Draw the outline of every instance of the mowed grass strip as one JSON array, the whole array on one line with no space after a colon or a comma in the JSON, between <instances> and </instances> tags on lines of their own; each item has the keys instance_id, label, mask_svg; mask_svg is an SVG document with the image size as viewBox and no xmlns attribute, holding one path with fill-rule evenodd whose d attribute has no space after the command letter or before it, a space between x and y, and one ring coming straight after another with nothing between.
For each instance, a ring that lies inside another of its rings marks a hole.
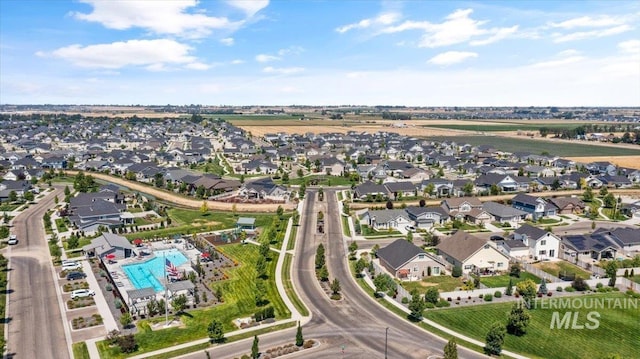
<instances>
[{"instance_id":1,"label":"mowed grass strip","mask_svg":"<svg viewBox=\"0 0 640 359\"><path fill-rule=\"evenodd\" d=\"M90 357L86 343L87 342L80 342L76 343L73 343L72 347L74 359L90 359Z\"/></svg>"},{"instance_id":2,"label":"mowed grass strip","mask_svg":"<svg viewBox=\"0 0 640 359\"><path fill-rule=\"evenodd\" d=\"M342 224L343 234L348 237L351 237L351 232L348 223L348 217L344 216L341 216Z\"/></svg>"},{"instance_id":3,"label":"mowed grass strip","mask_svg":"<svg viewBox=\"0 0 640 359\"><path fill-rule=\"evenodd\" d=\"M554 262L541 262L534 264L535 267L545 272L557 277L561 274L566 275L572 275L579 276L584 279L590 279L590 273L577 266L567 262L563 261L556 261Z\"/></svg>"},{"instance_id":4,"label":"mowed grass strip","mask_svg":"<svg viewBox=\"0 0 640 359\"><path fill-rule=\"evenodd\" d=\"M519 337L507 334L503 348L529 356L543 358L581 359L586 357L593 358L601 358L614 353L626 358L635 358L638 354L638 333L640 329L640 306L635 308L625 308L588 309L584 307L589 301L599 298L610 298L624 300L630 298L620 293L584 295L576 297L552 298L555 300L575 298L583 301L583 308L565 309L544 309L540 308L530 311L532 318L525 336ZM486 334L494 322L506 323L507 317L513 303L500 303L439 310L425 310L425 317L454 330L484 342ZM597 311L600 315L598 328L593 330L583 329L550 329L552 316L555 311L560 312L560 318L568 311L578 312L578 324L585 324L587 314L592 311Z\"/></svg>"},{"instance_id":5,"label":"mowed grass strip","mask_svg":"<svg viewBox=\"0 0 640 359\"><path fill-rule=\"evenodd\" d=\"M439 141L454 141L457 143L467 143L474 146L492 144L499 150L510 152L529 152L535 154L539 154L546 152L554 155L570 157L613 156L625 156L640 155L640 149L623 148L594 145L578 142L574 143L562 142L554 142L539 140L533 140L522 138L499 137L493 136L432 136L428 140Z\"/></svg>"},{"instance_id":6,"label":"mowed grass strip","mask_svg":"<svg viewBox=\"0 0 640 359\"><path fill-rule=\"evenodd\" d=\"M461 287L464 283L461 277L456 278L446 275L440 276L431 276L423 278L421 281L401 282L401 284L406 290L410 292L414 289L416 289L423 295L429 287L435 287L439 289L439 291L444 292L454 291L457 288Z\"/></svg>"},{"instance_id":7,"label":"mowed grass strip","mask_svg":"<svg viewBox=\"0 0 640 359\"><path fill-rule=\"evenodd\" d=\"M258 247L253 245L231 244L218 247L223 253L239 263L239 265L226 271L229 279L215 284L222 286L224 303L210 308L189 311L186 315L180 316L185 328L171 328L154 331L150 330L150 325L164 322L164 318L157 318L150 320L142 320L137 323L139 330L135 337L139 347L135 355L141 354L207 337L207 327L214 317L223 323L225 333L239 329L231 322L236 319L253 315L258 309L255 304L255 289L256 271L255 267L259 254ZM277 320L287 318L291 315L276 291L274 277L275 273L275 259L268 263L269 279L265 281L266 289L266 298L274 308ZM109 347L105 341L97 343L102 358L123 358L127 356L121 353L117 347Z\"/></svg>"},{"instance_id":8,"label":"mowed grass strip","mask_svg":"<svg viewBox=\"0 0 640 359\"><path fill-rule=\"evenodd\" d=\"M521 272L520 277L511 277L508 275L498 275L494 276L480 277L480 282L490 288L507 287L511 279L512 285L515 287L516 284L520 282L528 279L532 280L537 284L541 284L541 279L533 274L526 272Z\"/></svg>"},{"instance_id":9,"label":"mowed grass strip","mask_svg":"<svg viewBox=\"0 0 640 359\"><path fill-rule=\"evenodd\" d=\"M294 290L290 275L293 255L286 253L284 261L282 270L283 282L287 295L292 302L294 306L302 316L309 316L309 311L296 294L295 290Z\"/></svg>"}]
</instances>

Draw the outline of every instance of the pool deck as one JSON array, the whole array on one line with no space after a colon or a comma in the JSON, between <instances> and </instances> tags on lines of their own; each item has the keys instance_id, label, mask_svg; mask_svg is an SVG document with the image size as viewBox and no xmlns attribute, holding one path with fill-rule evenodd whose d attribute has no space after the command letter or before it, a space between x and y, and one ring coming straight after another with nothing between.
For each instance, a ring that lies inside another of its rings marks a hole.
<instances>
[{"instance_id":1,"label":"pool deck","mask_svg":"<svg viewBox=\"0 0 640 359\"><path fill-rule=\"evenodd\" d=\"M128 265L143 263L156 257L154 254L143 256L137 256L118 260L114 263L110 263L105 260L105 265L109 273L126 304L130 304L127 292L128 290L137 289L129 279L122 267ZM194 262L202 253L192 246L186 247L187 243L182 239L180 243L176 243L172 241L165 241L151 242L136 248L136 251L144 250L152 252L161 250L176 249L186 256L188 261L178 266L176 266L181 273L185 269L188 273L191 269L190 261ZM156 292L156 300L163 299L165 294L164 291ZM158 278L163 285L166 283L160 278Z\"/></svg>"}]
</instances>

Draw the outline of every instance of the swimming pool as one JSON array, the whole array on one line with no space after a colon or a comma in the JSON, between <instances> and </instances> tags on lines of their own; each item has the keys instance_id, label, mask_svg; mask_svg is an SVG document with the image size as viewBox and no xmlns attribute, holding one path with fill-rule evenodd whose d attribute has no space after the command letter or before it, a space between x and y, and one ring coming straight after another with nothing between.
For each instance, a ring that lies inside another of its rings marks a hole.
<instances>
[{"instance_id":1,"label":"swimming pool","mask_svg":"<svg viewBox=\"0 0 640 359\"><path fill-rule=\"evenodd\" d=\"M157 292L163 291L165 286L163 286L165 271L165 258L169 260L176 267L187 262L188 260L178 249L172 249L168 250L154 251L155 256L156 257L145 262L137 264L124 265L122 269L136 289L139 289L151 287Z\"/></svg>"}]
</instances>

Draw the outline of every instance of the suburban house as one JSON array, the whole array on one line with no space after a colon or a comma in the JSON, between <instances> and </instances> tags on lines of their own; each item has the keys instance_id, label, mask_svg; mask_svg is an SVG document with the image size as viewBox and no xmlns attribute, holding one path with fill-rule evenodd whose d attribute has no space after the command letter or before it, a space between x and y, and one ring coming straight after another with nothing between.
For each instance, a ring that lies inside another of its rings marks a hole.
<instances>
[{"instance_id":1,"label":"suburban house","mask_svg":"<svg viewBox=\"0 0 640 359\"><path fill-rule=\"evenodd\" d=\"M353 193L354 199L365 200L368 198L374 198L378 195L385 199L388 195L388 192L385 186L377 184L368 180L367 182L361 184L355 187Z\"/></svg>"},{"instance_id":2,"label":"suburban house","mask_svg":"<svg viewBox=\"0 0 640 359\"><path fill-rule=\"evenodd\" d=\"M407 197L416 196L417 189L415 185L411 182L389 182L384 184L388 191L391 195L394 200L401 199L399 198Z\"/></svg>"},{"instance_id":3,"label":"suburban house","mask_svg":"<svg viewBox=\"0 0 640 359\"><path fill-rule=\"evenodd\" d=\"M532 226L528 224L524 224L513 232L513 239L521 241L529 248L529 257L535 260L557 260L558 258L560 246L560 239L553 234L537 227Z\"/></svg>"},{"instance_id":4,"label":"suburban house","mask_svg":"<svg viewBox=\"0 0 640 359\"><path fill-rule=\"evenodd\" d=\"M462 197L460 198L449 198L442 201L441 205L449 215L453 219L470 222L479 225L493 221L493 217L488 212L483 209L483 206L479 199L475 197Z\"/></svg>"},{"instance_id":5,"label":"suburban house","mask_svg":"<svg viewBox=\"0 0 640 359\"><path fill-rule=\"evenodd\" d=\"M599 228L593 232L593 235L601 235L605 236L618 245L621 250L627 254L632 256L640 252L640 228L617 228L613 229Z\"/></svg>"},{"instance_id":6,"label":"suburban house","mask_svg":"<svg viewBox=\"0 0 640 359\"><path fill-rule=\"evenodd\" d=\"M583 201L576 197L559 197L548 199L548 202L554 205L557 209L557 214L580 214L584 212L586 206Z\"/></svg>"},{"instance_id":7,"label":"suburban house","mask_svg":"<svg viewBox=\"0 0 640 359\"><path fill-rule=\"evenodd\" d=\"M530 249L525 243L520 240L515 240L511 239L509 240L502 240L497 242L498 248L505 254L517 260L526 262L526 261L530 260Z\"/></svg>"},{"instance_id":8,"label":"suburban house","mask_svg":"<svg viewBox=\"0 0 640 359\"><path fill-rule=\"evenodd\" d=\"M104 258L106 255L113 254L115 259L122 259L131 257L135 255L134 248L130 242L125 237L110 233L104 233L101 235L93 239L90 244L87 245L82 248L84 254L88 257L93 257Z\"/></svg>"},{"instance_id":9,"label":"suburban house","mask_svg":"<svg viewBox=\"0 0 640 359\"><path fill-rule=\"evenodd\" d=\"M81 193L75 197L71 198L69 205L70 212L69 219L77 229L83 231L87 234L95 233L100 227L109 228L116 228L124 225L133 223L133 217L126 211L126 206L122 201L118 194L108 190L104 190L96 193Z\"/></svg>"},{"instance_id":10,"label":"suburban house","mask_svg":"<svg viewBox=\"0 0 640 359\"><path fill-rule=\"evenodd\" d=\"M556 207L553 205L548 203L542 198L520 193L515 196L512 200L512 206L515 208L523 211L529 213L534 220L547 216L556 216Z\"/></svg>"},{"instance_id":11,"label":"suburban house","mask_svg":"<svg viewBox=\"0 0 640 359\"><path fill-rule=\"evenodd\" d=\"M512 227L516 227L520 225L526 217L527 213L518 209L494 202L483 202L483 209L492 216L493 216L494 220L502 224L508 224Z\"/></svg>"},{"instance_id":12,"label":"suburban house","mask_svg":"<svg viewBox=\"0 0 640 359\"><path fill-rule=\"evenodd\" d=\"M402 209L386 209L384 210L367 210L362 217L361 222L376 230L395 230L406 227L408 225L413 225L406 211Z\"/></svg>"},{"instance_id":13,"label":"suburban house","mask_svg":"<svg viewBox=\"0 0 640 359\"><path fill-rule=\"evenodd\" d=\"M603 259L615 259L618 251L618 246L611 237L601 233L595 234L575 235L566 235L562 237L560 248L565 259L575 258L576 261L579 260L586 262L597 261Z\"/></svg>"},{"instance_id":14,"label":"suburban house","mask_svg":"<svg viewBox=\"0 0 640 359\"><path fill-rule=\"evenodd\" d=\"M403 280L418 280L426 276L435 275L440 275L445 273L446 263L441 259L429 253L424 252L421 248L411 243L404 239L399 239L378 250L377 255L382 266L394 277Z\"/></svg>"},{"instance_id":15,"label":"suburban house","mask_svg":"<svg viewBox=\"0 0 640 359\"><path fill-rule=\"evenodd\" d=\"M239 191L239 196L249 199L270 199L280 201L284 201L287 195L287 191L285 187L275 184L271 178L262 178L245 184Z\"/></svg>"},{"instance_id":16,"label":"suburban house","mask_svg":"<svg viewBox=\"0 0 640 359\"><path fill-rule=\"evenodd\" d=\"M459 231L450 237L443 240L436 246L439 254L453 266L460 266L464 273L489 274L507 270L509 263L509 257L503 253L487 240L476 237L463 231Z\"/></svg>"},{"instance_id":17,"label":"suburban house","mask_svg":"<svg viewBox=\"0 0 640 359\"><path fill-rule=\"evenodd\" d=\"M442 207L437 206L421 207L413 206L405 208L410 220L414 222L416 227L424 229L433 227L435 225L442 225L449 221L449 216Z\"/></svg>"}]
</instances>

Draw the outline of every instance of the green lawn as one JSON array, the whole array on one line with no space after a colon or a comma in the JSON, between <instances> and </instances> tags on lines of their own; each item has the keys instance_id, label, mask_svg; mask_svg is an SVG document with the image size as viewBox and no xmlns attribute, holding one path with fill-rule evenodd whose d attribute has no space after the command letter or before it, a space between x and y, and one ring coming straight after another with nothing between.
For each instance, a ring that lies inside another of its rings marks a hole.
<instances>
[{"instance_id":1,"label":"green lawn","mask_svg":"<svg viewBox=\"0 0 640 359\"><path fill-rule=\"evenodd\" d=\"M529 279L533 280L537 285L541 282L540 278L530 273L526 272L521 272L520 278L511 277L508 275L501 275L482 277L480 279L481 283L485 285L490 288L507 287L510 279L512 279L513 286L517 283Z\"/></svg>"},{"instance_id":2,"label":"green lawn","mask_svg":"<svg viewBox=\"0 0 640 359\"><path fill-rule=\"evenodd\" d=\"M454 141L457 143L467 143L473 145L493 144L500 150L510 152L530 152L536 154L540 154L544 152L559 156L577 157L584 156L617 156L640 155L640 149L609 147L588 144L581 142L570 143L564 142L553 143L553 142L533 140L522 138L513 138L489 136L467 136L463 137L453 136L437 136L428 138L435 141Z\"/></svg>"},{"instance_id":3,"label":"green lawn","mask_svg":"<svg viewBox=\"0 0 640 359\"><path fill-rule=\"evenodd\" d=\"M337 197L338 201L342 201L343 199L343 195L342 191L338 191L337 193Z\"/></svg>"},{"instance_id":4,"label":"green lawn","mask_svg":"<svg viewBox=\"0 0 640 359\"><path fill-rule=\"evenodd\" d=\"M221 163L219 158L216 155L211 161L211 163L207 162L198 165L190 169L205 173L216 174L220 176L224 176L225 174L224 168L224 164Z\"/></svg>"},{"instance_id":5,"label":"green lawn","mask_svg":"<svg viewBox=\"0 0 640 359\"><path fill-rule=\"evenodd\" d=\"M606 293L580 296L584 308L564 309L560 310L556 309L540 308L530 311L532 317L527 334L521 337L506 335L503 349L509 350L538 358L602 358L615 352L625 358L637 357L638 332L640 331L640 308L627 309L610 306L597 310L600 315L598 328L592 330L550 329L552 313L559 310L561 318L568 311L579 312L578 324L586 324L586 314L596 309L584 309L588 301L598 298L626 298L623 293ZM486 334L493 323L497 321L505 322L512 303L499 303L438 310L426 310L425 317L471 337L484 342Z\"/></svg>"},{"instance_id":6,"label":"green lawn","mask_svg":"<svg viewBox=\"0 0 640 359\"><path fill-rule=\"evenodd\" d=\"M385 230L377 231L373 229L366 225L361 225L361 227L362 235L366 237L380 237L387 236L400 235L402 234L398 231L393 230L389 231L390 230Z\"/></svg>"},{"instance_id":7,"label":"green lawn","mask_svg":"<svg viewBox=\"0 0 640 359\"><path fill-rule=\"evenodd\" d=\"M534 264L535 267L559 278L560 273L579 276L585 279L590 278L591 274L583 269L577 266L572 264L565 261L557 261L553 262L541 262Z\"/></svg>"},{"instance_id":8,"label":"green lawn","mask_svg":"<svg viewBox=\"0 0 640 359\"><path fill-rule=\"evenodd\" d=\"M636 275L632 276L634 277L629 277L628 279L632 281L640 284L640 274Z\"/></svg>"},{"instance_id":9,"label":"green lawn","mask_svg":"<svg viewBox=\"0 0 640 359\"><path fill-rule=\"evenodd\" d=\"M343 233L346 236L351 237L351 234L350 229L348 223L348 217L344 216L341 216Z\"/></svg>"},{"instance_id":10,"label":"green lawn","mask_svg":"<svg viewBox=\"0 0 640 359\"><path fill-rule=\"evenodd\" d=\"M10 212L20 207L22 205L20 204L15 204L3 203L1 204L0 205L0 211L5 212Z\"/></svg>"},{"instance_id":11,"label":"green lawn","mask_svg":"<svg viewBox=\"0 0 640 359\"><path fill-rule=\"evenodd\" d=\"M86 342L77 342L79 343L74 343L72 346L74 359L88 359L90 358Z\"/></svg>"},{"instance_id":12,"label":"green lawn","mask_svg":"<svg viewBox=\"0 0 640 359\"><path fill-rule=\"evenodd\" d=\"M64 217L66 218L59 218L55 219L55 224L58 230L58 232L64 232L68 231L68 229L67 225L69 222L68 218Z\"/></svg>"},{"instance_id":13,"label":"green lawn","mask_svg":"<svg viewBox=\"0 0 640 359\"><path fill-rule=\"evenodd\" d=\"M218 247L226 255L240 263L240 265L227 271L229 279L219 284L223 289L224 303L215 307L189 311L189 315L181 316L185 328L174 328L152 331L145 320L138 322L139 333L135 335L139 346L136 355L187 342L207 336L206 329L212 318L216 318L222 322L226 332L238 329L232 322L236 318L252 316L257 309L254 298L254 286L256 273L255 265L259 256L258 247L251 245L232 244ZM270 305L274 307L277 319L289 318L290 313L279 296L273 279L268 279L266 283L266 298ZM124 358L117 348L109 348L103 340L97 344L102 358ZM274 278L276 261L275 258L268 263L269 278ZM165 318L153 319L154 322L163 322Z\"/></svg>"},{"instance_id":14,"label":"green lawn","mask_svg":"<svg viewBox=\"0 0 640 359\"><path fill-rule=\"evenodd\" d=\"M282 270L283 282L287 295L290 299L298 312L304 316L309 316L309 311L296 294L294 290L290 275L290 273L293 257L292 255L287 253L285 257Z\"/></svg>"},{"instance_id":15,"label":"green lawn","mask_svg":"<svg viewBox=\"0 0 640 359\"><path fill-rule=\"evenodd\" d=\"M294 225L292 225L290 235L289 241L288 241L286 250L292 250L295 248L295 244L297 235L298 226Z\"/></svg>"},{"instance_id":16,"label":"green lawn","mask_svg":"<svg viewBox=\"0 0 640 359\"><path fill-rule=\"evenodd\" d=\"M305 180L308 186L314 180L318 181L316 185L321 186L350 186L352 183L349 178L346 178L342 176L322 175L318 175L316 174L303 177L291 178L289 180L286 184L291 185L301 185ZM274 180L275 183L283 184L281 180Z\"/></svg>"},{"instance_id":17,"label":"green lawn","mask_svg":"<svg viewBox=\"0 0 640 359\"><path fill-rule=\"evenodd\" d=\"M561 222L561 220L550 218L541 218L539 219L538 219L537 223L542 225L549 224L555 224Z\"/></svg>"},{"instance_id":18,"label":"green lawn","mask_svg":"<svg viewBox=\"0 0 640 359\"><path fill-rule=\"evenodd\" d=\"M7 288L8 260L0 253L0 317L5 319L5 309L6 302ZM0 336L0 347L4 348L6 344L6 338L4 337L5 321L0 324L0 333L2 333Z\"/></svg>"},{"instance_id":19,"label":"green lawn","mask_svg":"<svg viewBox=\"0 0 640 359\"><path fill-rule=\"evenodd\" d=\"M422 294L424 294L428 288L434 286L438 288L442 292L446 292L453 291L457 288L461 287L463 283L462 277L456 278L446 275L440 276L432 276L423 278L421 281L403 282L400 284L409 291L416 289Z\"/></svg>"}]
</instances>

